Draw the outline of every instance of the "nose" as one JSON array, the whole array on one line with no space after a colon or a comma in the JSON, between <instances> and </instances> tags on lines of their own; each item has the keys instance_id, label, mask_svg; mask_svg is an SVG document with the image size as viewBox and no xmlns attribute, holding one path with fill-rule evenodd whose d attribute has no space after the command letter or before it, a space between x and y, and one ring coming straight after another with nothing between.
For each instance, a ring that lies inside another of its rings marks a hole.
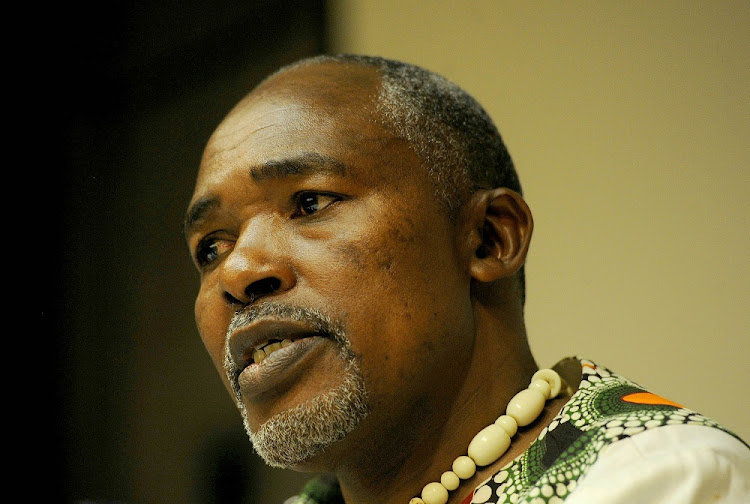
<instances>
[{"instance_id":1,"label":"nose","mask_svg":"<svg viewBox=\"0 0 750 504\"><path fill-rule=\"evenodd\" d=\"M245 227L231 251L221 265L221 286L225 298L232 304L248 305L268 296L275 295L290 290L296 283L296 277L288 255L284 251L288 249L278 229L274 229L274 222L255 222Z\"/></svg>"}]
</instances>

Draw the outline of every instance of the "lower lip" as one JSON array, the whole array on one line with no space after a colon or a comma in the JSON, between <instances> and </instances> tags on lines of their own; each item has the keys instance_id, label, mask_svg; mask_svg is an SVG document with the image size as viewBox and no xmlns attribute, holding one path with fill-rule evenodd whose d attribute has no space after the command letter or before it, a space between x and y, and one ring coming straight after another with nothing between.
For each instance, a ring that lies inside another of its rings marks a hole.
<instances>
[{"instance_id":1,"label":"lower lip","mask_svg":"<svg viewBox=\"0 0 750 504\"><path fill-rule=\"evenodd\" d=\"M268 392L288 378L296 368L300 366L308 355L320 346L326 343L329 339L319 336L311 336L293 342L293 343L274 352L258 364L254 363L246 367L239 375L238 382L242 395L246 400Z\"/></svg>"}]
</instances>

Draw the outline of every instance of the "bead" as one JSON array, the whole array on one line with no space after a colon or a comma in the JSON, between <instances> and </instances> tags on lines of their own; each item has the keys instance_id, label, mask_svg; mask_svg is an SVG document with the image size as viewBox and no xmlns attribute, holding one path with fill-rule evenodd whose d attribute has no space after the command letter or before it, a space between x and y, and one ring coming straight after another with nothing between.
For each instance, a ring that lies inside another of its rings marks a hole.
<instances>
[{"instance_id":1,"label":"bead","mask_svg":"<svg viewBox=\"0 0 750 504\"><path fill-rule=\"evenodd\" d=\"M476 465L470 457L466 456L459 456L453 463L452 468L453 472L457 475L462 479L467 479L471 477L475 474L476 470Z\"/></svg>"},{"instance_id":2,"label":"bead","mask_svg":"<svg viewBox=\"0 0 750 504\"><path fill-rule=\"evenodd\" d=\"M554 398L559 394L562 387L562 381L558 373L551 369L540 369L534 374L532 378L532 382L536 379L542 379L548 382L551 388L551 390L549 398Z\"/></svg>"},{"instance_id":3,"label":"bead","mask_svg":"<svg viewBox=\"0 0 750 504\"><path fill-rule=\"evenodd\" d=\"M548 382L542 379L536 379L531 382L528 388L534 390L538 390L546 398L544 399L549 399L551 395L551 387Z\"/></svg>"},{"instance_id":4,"label":"bead","mask_svg":"<svg viewBox=\"0 0 750 504\"><path fill-rule=\"evenodd\" d=\"M494 422L505 430L509 437L513 437L517 431L518 425L516 421L513 417L506 415L502 415Z\"/></svg>"},{"instance_id":5,"label":"bead","mask_svg":"<svg viewBox=\"0 0 750 504\"><path fill-rule=\"evenodd\" d=\"M508 404L505 415L501 415L494 423L481 430L472 440L468 448L468 456L461 456L455 459L452 465L453 470L444 472L441 476L440 483L434 482L425 485L420 497L413 497L408 504L446 504L449 497L448 492L457 489L460 485L460 479L470 479L476 472L477 466L486 466L498 460L507 450L519 426L526 426L533 422L543 410L546 400L556 397L562 389L562 378L552 369L541 369L534 374L528 388L517 393Z\"/></svg>"},{"instance_id":6,"label":"bead","mask_svg":"<svg viewBox=\"0 0 750 504\"><path fill-rule=\"evenodd\" d=\"M544 408L545 398L538 390L526 389L518 393L512 398L507 407L506 413L515 419L519 426L524 426L528 425L536 419Z\"/></svg>"},{"instance_id":7,"label":"bead","mask_svg":"<svg viewBox=\"0 0 750 504\"><path fill-rule=\"evenodd\" d=\"M442 474L440 482L446 489L450 491L454 490L459 487L460 481L459 477L452 471L447 471Z\"/></svg>"},{"instance_id":8,"label":"bead","mask_svg":"<svg viewBox=\"0 0 750 504\"><path fill-rule=\"evenodd\" d=\"M509 436L505 430L500 426L495 424L491 424L480 431L472 440L468 448L468 455L474 461L477 466L485 466L497 461L504 452L508 449L511 441Z\"/></svg>"},{"instance_id":9,"label":"bead","mask_svg":"<svg viewBox=\"0 0 750 504\"><path fill-rule=\"evenodd\" d=\"M425 504L446 504L448 500L448 491L444 486L437 482L433 482L426 485L422 490L421 497Z\"/></svg>"}]
</instances>

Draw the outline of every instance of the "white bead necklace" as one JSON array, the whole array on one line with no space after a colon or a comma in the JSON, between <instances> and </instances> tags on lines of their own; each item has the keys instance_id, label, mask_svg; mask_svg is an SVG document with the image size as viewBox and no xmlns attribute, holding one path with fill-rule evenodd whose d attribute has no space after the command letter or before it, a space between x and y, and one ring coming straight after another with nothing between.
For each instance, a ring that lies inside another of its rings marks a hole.
<instances>
[{"instance_id":1,"label":"white bead necklace","mask_svg":"<svg viewBox=\"0 0 750 504\"><path fill-rule=\"evenodd\" d=\"M528 388L517 393L508 403L505 414L500 416L494 423L481 430L470 442L467 455L460 456L452 463L452 470L443 473L439 482L428 483L423 489L420 497L412 498L408 504L446 504L449 496L448 492L457 489L461 480L471 478L476 472L477 466L487 466L498 460L507 450L518 428L531 424L542 412L546 401L557 396L562 388L562 381L558 373L550 369L542 369L535 373Z\"/></svg>"}]
</instances>

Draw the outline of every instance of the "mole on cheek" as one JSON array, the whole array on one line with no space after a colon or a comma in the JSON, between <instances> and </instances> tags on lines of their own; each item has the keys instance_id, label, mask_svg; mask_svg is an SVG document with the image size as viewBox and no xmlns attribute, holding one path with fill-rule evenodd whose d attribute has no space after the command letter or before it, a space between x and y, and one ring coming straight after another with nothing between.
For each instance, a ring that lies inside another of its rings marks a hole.
<instances>
[{"instance_id":1,"label":"mole on cheek","mask_svg":"<svg viewBox=\"0 0 750 504\"><path fill-rule=\"evenodd\" d=\"M383 257L385 258L380 258L378 261L378 267L388 272L390 272L393 263L393 259L390 257Z\"/></svg>"},{"instance_id":2,"label":"mole on cheek","mask_svg":"<svg viewBox=\"0 0 750 504\"><path fill-rule=\"evenodd\" d=\"M363 258L365 257L366 252L363 247L351 244L336 245L333 249L340 264L347 264L352 266L357 269L361 270L364 266Z\"/></svg>"},{"instance_id":3,"label":"mole on cheek","mask_svg":"<svg viewBox=\"0 0 750 504\"><path fill-rule=\"evenodd\" d=\"M387 233L389 240L397 244L412 244L416 241L414 233L414 222L410 219L407 218L399 222L400 226L394 226L388 229Z\"/></svg>"},{"instance_id":4,"label":"mole on cheek","mask_svg":"<svg viewBox=\"0 0 750 504\"><path fill-rule=\"evenodd\" d=\"M398 226L392 226L384 230L381 242L371 248L376 255L374 257L379 268L393 275L393 266L396 261L397 255L407 253L412 247L416 240L413 231L414 223L408 218L398 222Z\"/></svg>"}]
</instances>

